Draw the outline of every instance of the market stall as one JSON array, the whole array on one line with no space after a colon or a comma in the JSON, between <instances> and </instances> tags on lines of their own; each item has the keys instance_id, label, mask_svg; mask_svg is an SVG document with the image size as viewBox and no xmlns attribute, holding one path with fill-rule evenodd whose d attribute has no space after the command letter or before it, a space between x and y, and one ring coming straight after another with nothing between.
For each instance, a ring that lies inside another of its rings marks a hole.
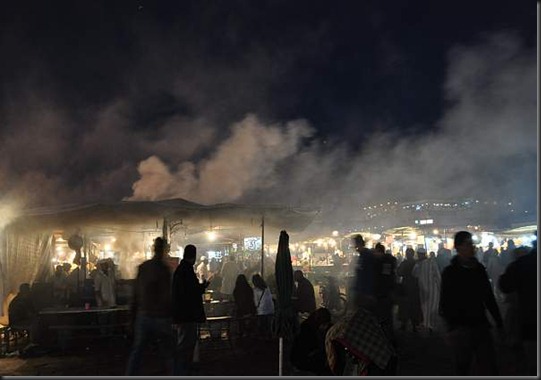
<instances>
[{"instance_id":1,"label":"market stall","mask_svg":"<svg viewBox=\"0 0 541 380\"><path fill-rule=\"evenodd\" d=\"M96 263L100 260L111 259L115 266L117 278L129 280L135 277L137 265L152 256L151 245L156 236L165 236L170 242L170 256L173 269L182 254L182 247L189 243L202 244L204 238L208 240L208 234L213 234L217 243L223 243L228 236L262 236L262 219L264 218L265 233L274 234L285 228L293 232L303 230L317 214L319 210L267 205L242 205L230 204L202 205L180 199L162 201L125 201L23 210L0 230L0 256L1 300L9 293L16 293L21 282L42 283L51 282L54 266L70 264L69 273L77 273L76 282L82 287L84 281L90 279ZM70 246L69 241L75 237L80 238L82 244L79 251ZM235 241L229 241L230 248Z\"/></svg>"}]
</instances>

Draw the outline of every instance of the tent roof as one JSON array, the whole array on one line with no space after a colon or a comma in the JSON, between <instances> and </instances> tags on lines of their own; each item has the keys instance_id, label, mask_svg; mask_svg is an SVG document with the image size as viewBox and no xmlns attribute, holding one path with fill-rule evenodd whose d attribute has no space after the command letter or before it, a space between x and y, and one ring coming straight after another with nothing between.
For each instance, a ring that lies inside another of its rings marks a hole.
<instances>
[{"instance_id":1,"label":"tent roof","mask_svg":"<svg viewBox=\"0 0 541 380\"><path fill-rule=\"evenodd\" d=\"M203 205L180 199L160 201L125 201L61 206L30 209L25 210L9 224L8 228L22 232L95 228L109 228L122 227L142 230L161 226L165 217L172 225L180 225L192 231L200 231L214 227L232 229L260 230L261 218L265 216L265 228L280 230L284 229L293 232L299 232L306 228L320 211L316 209L286 207L277 205L250 205L228 204Z\"/></svg>"}]
</instances>

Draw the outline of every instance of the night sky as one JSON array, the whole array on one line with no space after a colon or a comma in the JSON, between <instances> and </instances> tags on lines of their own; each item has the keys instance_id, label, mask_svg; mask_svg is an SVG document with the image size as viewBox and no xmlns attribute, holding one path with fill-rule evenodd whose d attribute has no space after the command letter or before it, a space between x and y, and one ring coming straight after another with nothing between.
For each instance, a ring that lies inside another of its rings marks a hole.
<instances>
[{"instance_id":1,"label":"night sky","mask_svg":"<svg viewBox=\"0 0 541 380\"><path fill-rule=\"evenodd\" d=\"M198 1L91 1L14 1L3 4L0 14L0 157L0 202L20 207L101 201L182 198L206 204L225 202L268 203L322 207L340 218L361 204L380 201L474 197L515 201L520 209L536 211L537 116L536 3L482 0L441 3L432 1Z\"/></svg>"}]
</instances>

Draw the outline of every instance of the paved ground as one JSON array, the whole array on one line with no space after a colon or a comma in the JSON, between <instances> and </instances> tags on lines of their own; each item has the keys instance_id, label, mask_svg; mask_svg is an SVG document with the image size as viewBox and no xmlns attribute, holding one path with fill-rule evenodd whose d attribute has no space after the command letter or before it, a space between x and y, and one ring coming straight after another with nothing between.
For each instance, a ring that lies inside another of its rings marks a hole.
<instances>
[{"instance_id":1,"label":"paved ground","mask_svg":"<svg viewBox=\"0 0 541 380\"><path fill-rule=\"evenodd\" d=\"M64 354L52 352L40 357L24 359L15 356L0 358L0 375L12 375L21 376L44 375L51 376L64 375L115 376L123 374L129 352L129 345L121 341L111 341L97 345L70 350ZM227 344L222 342L212 347L206 344L201 344L200 355L200 364L197 374L203 376L278 376L278 341L244 340L234 342L233 349ZM396 331L397 342L399 354L399 367L398 374L402 376L453 376L454 372L451 352L438 332L431 335L421 329L419 333ZM501 374L505 376L519 376L511 350L500 344L498 344L498 361ZM165 374L159 355L155 352L150 352L145 355L142 375L148 376Z\"/></svg>"}]
</instances>

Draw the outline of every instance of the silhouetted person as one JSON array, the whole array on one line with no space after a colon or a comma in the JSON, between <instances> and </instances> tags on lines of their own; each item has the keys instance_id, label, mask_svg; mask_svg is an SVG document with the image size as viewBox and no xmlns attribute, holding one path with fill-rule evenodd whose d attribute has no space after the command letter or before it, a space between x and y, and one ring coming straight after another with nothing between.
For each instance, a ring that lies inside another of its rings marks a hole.
<instances>
[{"instance_id":1,"label":"silhouetted person","mask_svg":"<svg viewBox=\"0 0 541 380\"><path fill-rule=\"evenodd\" d=\"M510 263L505 272L501 276L499 280L499 286L502 292L507 293L516 292L518 300L518 316L520 327L520 335L522 346L526 359L528 375L535 375L536 371L537 357L536 353L537 337L537 278L538 274L537 265L537 242L529 253L520 257L515 261Z\"/></svg>"},{"instance_id":2,"label":"silhouetted person","mask_svg":"<svg viewBox=\"0 0 541 380\"><path fill-rule=\"evenodd\" d=\"M355 248L359 255L355 269L355 276L353 288L354 292L354 299L352 299L354 308L361 306L366 307L370 307L375 303L374 290L374 256L371 250L367 249L365 246L365 242L361 234L353 236L353 241Z\"/></svg>"},{"instance_id":3,"label":"silhouetted person","mask_svg":"<svg viewBox=\"0 0 541 380\"><path fill-rule=\"evenodd\" d=\"M404 259L403 254L400 252L398 252L396 256L397 262L396 261L397 269L400 264L401 264Z\"/></svg>"},{"instance_id":4,"label":"silhouetted person","mask_svg":"<svg viewBox=\"0 0 541 380\"><path fill-rule=\"evenodd\" d=\"M250 335L252 326L251 322L257 314L256 306L254 302L254 292L247 279L244 274L239 274L237 278L233 294L235 305L235 312L236 316L239 321L239 332L241 336L245 336Z\"/></svg>"},{"instance_id":5,"label":"silhouetted person","mask_svg":"<svg viewBox=\"0 0 541 380\"><path fill-rule=\"evenodd\" d=\"M55 272L53 278L53 297L56 304L61 305L65 305L67 302L67 276L62 265L57 265L55 268Z\"/></svg>"},{"instance_id":6,"label":"silhouetted person","mask_svg":"<svg viewBox=\"0 0 541 380\"><path fill-rule=\"evenodd\" d=\"M230 254L225 262L224 260L220 273L222 278L222 283L220 291L225 296L230 299L232 298L232 294L234 289L237 276L242 272L239 266L235 260L235 256Z\"/></svg>"},{"instance_id":7,"label":"silhouetted person","mask_svg":"<svg viewBox=\"0 0 541 380\"><path fill-rule=\"evenodd\" d=\"M9 305L8 314L10 327L20 330L27 330L30 335L30 339L33 343L36 339L36 335L38 330L38 324L37 311L32 300L32 294L30 286L28 283L24 283L19 286L19 292L13 299Z\"/></svg>"},{"instance_id":8,"label":"silhouetted person","mask_svg":"<svg viewBox=\"0 0 541 380\"><path fill-rule=\"evenodd\" d=\"M294 305L296 312L307 313L311 313L316 310L316 306L315 293L314 288L311 282L306 278L301 270L294 270L294 280L297 284L294 294L296 298Z\"/></svg>"},{"instance_id":9,"label":"silhouetted person","mask_svg":"<svg viewBox=\"0 0 541 380\"><path fill-rule=\"evenodd\" d=\"M445 268L446 267L450 264L452 256L451 250L445 248L443 243L439 243L437 252L436 259L440 273L442 273Z\"/></svg>"},{"instance_id":10,"label":"silhouetted person","mask_svg":"<svg viewBox=\"0 0 541 380\"><path fill-rule=\"evenodd\" d=\"M175 358L175 364L174 375L181 376L191 375L192 371L194 350L198 339L198 323L202 323L206 321L206 317L203 304L202 296L210 282L206 281L200 283L194 270L194 265L196 261L196 247L190 244L185 247L183 257L180 263L176 269L173 278L172 297L173 322L177 329L178 334Z\"/></svg>"},{"instance_id":11,"label":"silhouetted person","mask_svg":"<svg viewBox=\"0 0 541 380\"><path fill-rule=\"evenodd\" d=\"M333 263L333 272L334 276L338 277L341 276L343 268L344 259L342 258L338 252L335 252L332 257Z\"/></svg>"},{"instance_id":12,"label":"silhouetted person","mask_svg":"<svg viewBox=\"0 0 541 380\"><path fill-rule=\"evenodd\" d=\"M411 321L412 329L416 333L418 325L422 320L422 312L420 298L420 292L417 278L413 276L412 272L416 262L414 258L415 252L412 248L407 248L405 254L405 259L400 265L397 270L397 274L401 279L401 288L403 292L398 299L398 318L401 322L400 330L406 330L408 322Z\"/></svg>"},{"instance_id":13,"label":"silhouetted person","mask_svg":"<svg viewBox=\"0 0 541 380\"><path fill-rule=\"evenodd\" d=\"M254 286L254 301L256 305L257 313L258 327L261 337L266 338L270 337L271 329L271 321L274 314L274 303L270 289L259 273L252 276L252 282Z\"/></svg>"},{"instance_id":14,"label":"silhouetted person","mask_svg":"<svg viewBox=\"0 0 541 380\"><path fill-rule=\"evenodd\" d=\"M509 239L507 242L507 246L506 249L501 252L500 257L500 261L503 268L504 271L513 260L513 251L514 251L516 247L513 239Z\"/></svg>"},{"instance_id":15,"label":"silhouetted person","mask_svg":"<svg viewBox=\"0 0 541 380\"><path fill-rule=\"evenodd\" d=\"M483 375L490 376L497 375L496 357L493 339L490 330L491 326L486 314L487 309L495 321L499 331L503 333L503 322L485 269L475 257L475 250L471 233L463 230L455 234L454 243L457 254L451 261L451 265L446 268L442 275L440 306L440 312L447 324L449 330L447 337L454 351L456 370L456 375ZM471 368L473 362L476 363L477 371L472 373Z\"/></svg>"},{"instance_id":16,"label":"silhouetted person","mask_svg":"<svg viewBox=\"0 0 541 380\"><path fill-rule=\"evenodd\" d=\"M299 333L294 339L291 354L291 361L294 366L299 369L312 372L317 375L328 376L332 376L332 373L327 363L325 344L326 333L331 326L331 315L328 309L320 308L311 313L309 317L300 324L300 329Z\"/></svg>"},{"instance_id":17,"label":"silhouetted person","mask_svg":"<svg viewBox=\"0 0 541 380\"><path fill-rule=\"evenodd\" d=\"M394 302L393 295L396 283L396 259L390 253L386 253L384 245L378 242L374 248L374 279L373 292L375 299L374 312L380 319L383 327L389 339L393 339L393 316L392 311Z\"/></svg>"},{"instance_id":18,"label":"silhouetted person","mask_svg":"<svg viewBox=\"0 0 541 380\"><path fill-rule=\"evenodd\" d=\"M132 304L132 314L135 318L134 329L134 340L132 350L128 361L127 376L138 375L143 351L149 344L151 340L157 339L160 344L160 351L167 363L169 371L172 371L174 344L174 339L171 327L172 322L171 315L171 271L165 260L165 251L166 241L159 237L154 240L154 254L153 258L144 262L138 267L138 271L134 286L134 294Z\"/></svg>"},{"instance_id":19,"label":"silhouetted person","mask_svg":"<svg viewBox=\"0 0 541 380\"><path fill-rule=\"evenodd\" d=\"M489 258L495 254L494 249L494 244L493 242L489 242L487 250L483 252L482 260L482 264L486 267L488 267Z\"/></svg>"}]
</instances>

